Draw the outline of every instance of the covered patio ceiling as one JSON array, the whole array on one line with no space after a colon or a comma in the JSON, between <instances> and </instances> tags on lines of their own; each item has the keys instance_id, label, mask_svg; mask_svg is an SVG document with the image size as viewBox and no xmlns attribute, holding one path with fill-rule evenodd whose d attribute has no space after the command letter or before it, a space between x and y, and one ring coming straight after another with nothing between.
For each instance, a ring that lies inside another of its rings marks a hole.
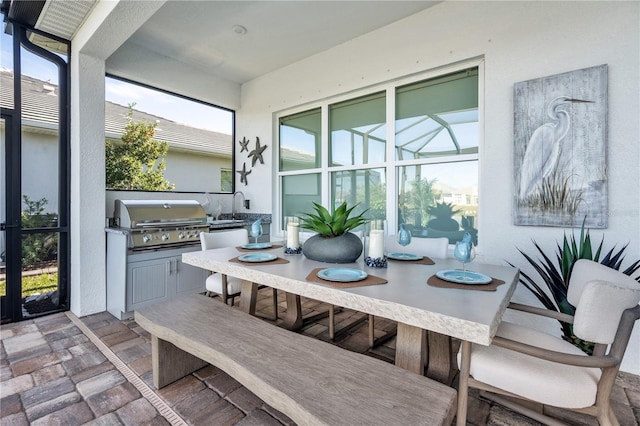
<instances>
[{"instance_id":1,"label":"covered patio ceiling","mask_svg":"<svg viewBox=\"0 0 640 426\"><path fill-rule=\"evenodd\" d=\"M351 40L376 29L405 18L439 3L434 1L214 1L169 0L126 41L114 54L124 51L133 58L151 52L200 70L221 79L240 84ZM2 8L10 17L62 38L71 40L97 3L95 0L74 1L58 0L34 1L2 0Z\"/></svg>"}]
</instances>

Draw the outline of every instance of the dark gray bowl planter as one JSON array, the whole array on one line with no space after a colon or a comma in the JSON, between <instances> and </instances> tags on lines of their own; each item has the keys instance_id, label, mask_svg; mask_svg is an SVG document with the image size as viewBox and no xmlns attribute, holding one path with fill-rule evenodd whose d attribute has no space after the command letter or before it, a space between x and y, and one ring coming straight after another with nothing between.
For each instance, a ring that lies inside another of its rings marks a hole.
<instances>
[{"instance_id":1,"label":"dark gray bowl planter","mask_svg":"<svg viewBox=\"0 0 640 426\"><path fill-rule=\"evenodd\" d=\"M302 250L303 254L309 259L329 263L350 263L355 262L362 253L363 247L361 239L355 234L349 232L337 237L326 237L319 235L315 235L307 240L303 245Z\"/></svg>"}]
</instances>

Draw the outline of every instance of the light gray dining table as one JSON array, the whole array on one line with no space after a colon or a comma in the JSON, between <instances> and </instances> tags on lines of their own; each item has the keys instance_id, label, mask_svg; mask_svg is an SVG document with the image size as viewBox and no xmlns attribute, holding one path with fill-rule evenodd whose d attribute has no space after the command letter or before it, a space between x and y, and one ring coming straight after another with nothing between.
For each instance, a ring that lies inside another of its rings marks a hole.
<instances>
[{"instance_id":1,"label":"light gray dining table","mask_svg":"<svg viewBox=\"0 0 640 426\"><path fill-rule=\"evenodd\" d=\"M435 265L428 265L389 260L387 268L368 268L361 258L353 264L329 264L311 260L301 255L285 255L282 247L259 251L274 254L289 262L285 263L237 263L230 260L244 254L234 247L203 251L184 253L182 257L184 263L243 279L240 308L254 315L258 284L283 290L287 295L287 312L282 325L293 330L302 326L301 296L396 321L398 325L397 331L395 365L422 375L425 371L428 377L449 384L455 371L455 355L452 350L451 337L483 345L490 345L518 282L519 270L511 267L474 263L467 265L467 269L504 281L494 292L466 289L438 288L427 284L427 279L439 270L460 269L461 263L452 259L434 259ZM314 268L329 268L333 267L356 268L389 281L385 284L342 289L305 280Z\"/></svg>"}]
</instances>

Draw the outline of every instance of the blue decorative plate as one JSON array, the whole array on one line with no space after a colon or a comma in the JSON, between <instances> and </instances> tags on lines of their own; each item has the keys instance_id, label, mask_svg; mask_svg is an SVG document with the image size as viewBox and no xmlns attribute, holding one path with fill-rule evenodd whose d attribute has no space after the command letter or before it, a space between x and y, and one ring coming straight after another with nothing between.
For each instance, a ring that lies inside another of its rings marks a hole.
<instances>
[{"instance_id":1,"label":"blue decorative plate","mask_svg":"<svg viewBox=\"0 0 640 426\"><path fill-rule=\"evenodd\" d=\"M387 254L387 258L393 259L396 260L419 260L423 259L423 256L418 255L410 253L403 253L398 252L394 253L391 253Z\"/></svg>"},{"instance_id":2,"label":"blue decorative plate","mask_svg":"<svg viewBox=\"0 0 640 426\"><path fill-rule=\"evenodd\" d=\"M444 270L436 272L436 276L446 281L463 284L488 284L492 281L491 277L475 272L470 271L454 270Z\"/></svg>"},{"instance_id":3,"label":"blue decorative plate","mask_svg":"<svg viewBox=\"0 0 640 426\"><path fill-rule=\"evenodd\" d=\"M277 256L271 253L265 253L259 252L261 253L251 253L239 256L238 260L245 262L250 262L254 263L265 262L271 261L277 258Z\"/></svg>"},{"instance_id":4,"label":"blue decorative plate","mask_svg":"<svg viewBox=\"0 0 640 426\"><path fill-rule=\"evenodd\" d=\"M248 243L250 244L245 244L241 246L241 248L248 249L262 249L271 248L273 244L269 243Z\"/></svg>"},{"instance_id":5,"label":"blue decorative plate","mask_svg":"<svg viewBox=\"0 0 640 426\"><path fill-rule=\"evenodd\" d=\"M360 281L367 278L368 274L361 270L349 268L330 268L326 269L323 269L317 272L317 276L322 279L335 282L351 282Z\"/></svg>"}]
</instances>

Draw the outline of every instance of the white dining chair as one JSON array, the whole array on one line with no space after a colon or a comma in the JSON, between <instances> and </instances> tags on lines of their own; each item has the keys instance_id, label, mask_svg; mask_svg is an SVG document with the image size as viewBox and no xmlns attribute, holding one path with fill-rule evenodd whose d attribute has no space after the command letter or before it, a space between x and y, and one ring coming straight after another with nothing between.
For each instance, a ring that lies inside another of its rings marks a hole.
<instances>
[{"instance_id":1,"label":"white dining chair","mask_svg":"<svg viewBox=\"0 0 640 426\"><path fill-rule=\"evenodd\" d=\"M227 247L236 247L249 243L248 232L245 228L214 232L204 232L200 233L201 249L206 250ZM213 272L206 279L205 285L208 295L215 294L219 295L225 304L234 305L235 297L240 295L242 286L242 280L234 277L229 277L225 274ZM278 315L277 296L277 291L274 287L272 296L273 300L274 315L273 320L277 320ZM267 286L260 286L259 289L264 288Z\"/></svg>"},{"instance_id":2,"label":"white dining chair","mask_svg":"<svg viewBox=\"0 0 640 426\"><path fill-rule=\"evenodd\" d=\"M596 416L600 425L619 425L618 421L610 406L610 395L635 322L640 316L640 284L632 278L620 272L590 260L579 260L574 264L568 290L568 302L576 308L573 316L554 311L512 303L508 307L528 313L552 318L572 324L574 334L581 339L595 343L594 355L588 355L562 338L509 322L502 322L491 345L485 346L463 342L457 358L460 371L457 425L465 425L469 387L480 388L482 396L548 425L565 424L544 414L544 406L554 406ZM532 401L542 406L541 410L530 409ZM527 408L515 401L528 401Z\"/></svg>"}]
</instances>

